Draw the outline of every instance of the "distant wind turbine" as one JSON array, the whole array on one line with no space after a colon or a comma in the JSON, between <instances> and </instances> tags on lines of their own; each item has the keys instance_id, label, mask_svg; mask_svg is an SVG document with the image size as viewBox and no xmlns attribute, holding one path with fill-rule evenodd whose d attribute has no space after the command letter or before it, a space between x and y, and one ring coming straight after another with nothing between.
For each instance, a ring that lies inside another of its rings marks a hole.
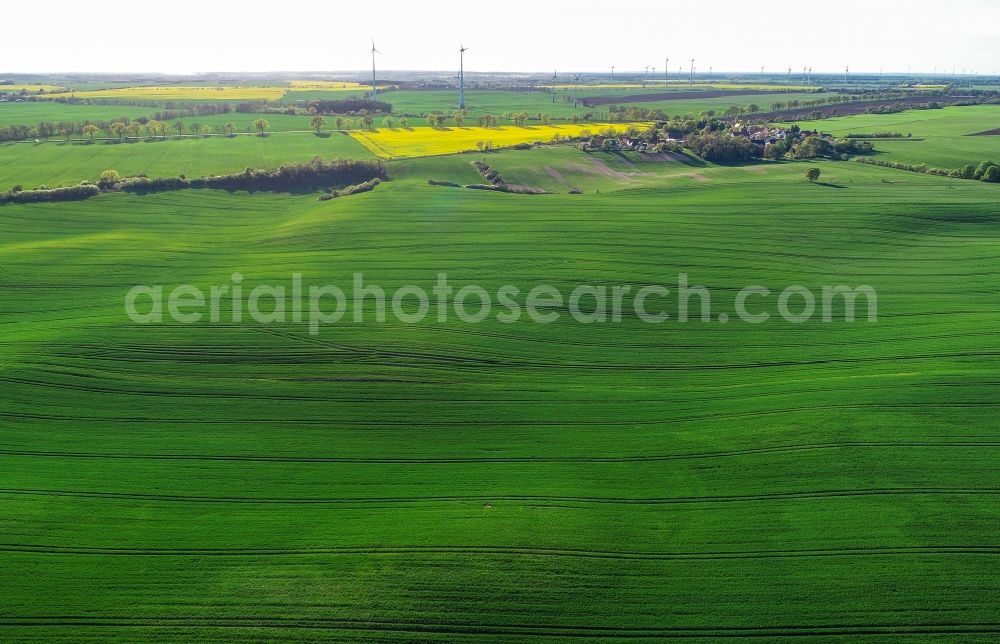
<instances>
[{"instance_id":1,"label":"distant wind turbine","mask_svg":"<svg viewBox=\"0 0 1000 644\"><path fill-rule=\"evenodd\" d=\"M464 86L464 53L469 49L464 47L464 44L460 44L460 69L459 82L460 86L459 101L459 109L465 109Z\"/></svg>"},{"instance_id":2,"label":"distant wind turbine","mask_svg":"<svg viewBox=\"0 0 1000 644\"><path fill-rule=\"evenodd\" d=\"M374 100L377 96L376 73L375 58L376 54L382 54L376 48L375 43L372 37L372 46L371 50L372 58L372 97Z\"/></svg>"}]
</instances>

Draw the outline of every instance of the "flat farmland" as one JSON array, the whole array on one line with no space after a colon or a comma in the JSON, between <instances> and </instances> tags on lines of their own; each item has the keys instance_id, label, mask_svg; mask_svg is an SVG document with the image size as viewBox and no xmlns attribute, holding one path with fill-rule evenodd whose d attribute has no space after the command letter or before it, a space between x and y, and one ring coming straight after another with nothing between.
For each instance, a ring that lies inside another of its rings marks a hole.
<instances>
[{"instance_id":1,"label":"flat farmland","mask_svg":"<svg viewBox=\"0 0 1000 644\"><path fill-rule=\"evenodd\" d=\"M639 101L622 104L623 107L657 110L661 110L669 116L681 116L689 114L697 115L704 111L713 110L720 116L731 106L747 106L751 104L758 104L762 110L769 110L772 104L777 102L786 103L792 100L807 101L822 98L827 95L812 93L778 93L770 92L733 95L711 98L694 98ZM596 109L607 109L607 104Z\"/></svg>"},{"instance_id":2,"label":"flat farmland","mask_svg":"<svg viewBox=\"0 0 1000 644\"><path fill-rule=\"evenodd\" d=\"M156 108L121 105L101 105L69 104L46 101L36 102L0 102L0 126L11 125L28 125L33 127L43 121L53 122L66 121L78 122L115 120L122 117L135 118L142 116L149 116L156 112Z\"/></svg>"},{"instance_id":3,"label":"flat farmland","mask_svg":"<svg viewBox=\"0 0 1000 644\"><path fill-rule=\"evenodd\" d=\"M589 111L582 107L576 109L560 95L556 96L546 91L518 92L499 90L466 90L466 106L473 118L482 114L500 115L507 112L519 112L524 111L530 114L549 113L558 118L568 118L575 114L581 115ZM435 90L400 90L388 92L379 95L380 99L392 104L394 112L421 115L433 112L450 113L458 109L458 88Z\"/></svg>"},{"instance_id":4,"label":"flat farmland","mask_svg":"<svg viewBox=\"0 0 1000 644\"><path fill-rule=\"evenodd\" d=\"M278 100L288 91L288 87L274 86L266 86L260 87L244 86L130 86L94 90L74 91L71 95L84 99L100 99L194 101ZM71 94L55 94L51 96L68 96Z\"/></svg>"},{"instance_id":5,"label":"flat farmland","mask_svg":"<svg viewBox=\"0 0 1000 644\"><path fill-rule=\"evenodd\" d=\"M666 98L663 88L648 87L644 91L640 88L613 90L597 90L593 88L581 88L577 98L598 97L609 102L603 105L588 107L581 103L575 108L573 104L574 90L562 89L554 96L549 91L517 92L497 90L470 90L466 92L467 109L473 117L486 113L500 115L504 113L525 111L530 114L549 113L556 118L565 119L589 113L601 114L620 97L637 97L648 93L650 99L621 104L627 107L662 110L668 115L697 114L711 108L721 113L730 106L757 103L766 109L775 101L812 100L826 95L812 92L771 92L723 90L728 96L712 96L719 92L710 90L692 91L688 89L667 92L678 94L679 98ZM403 90L387 92L379 97L392 104L395 113L424 114L437 111L449 113L458 108L458 89L444 90Z\"/></svg>"}]
</instances>

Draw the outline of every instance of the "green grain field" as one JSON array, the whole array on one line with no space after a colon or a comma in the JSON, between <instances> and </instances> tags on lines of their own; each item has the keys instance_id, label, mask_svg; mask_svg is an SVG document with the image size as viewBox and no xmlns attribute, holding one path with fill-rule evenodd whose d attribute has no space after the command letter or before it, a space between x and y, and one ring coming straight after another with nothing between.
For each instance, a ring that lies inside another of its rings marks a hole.
<instances>
[{"instance_id":1,"label":"green grain field","mask_svg":"<svg viewBox=\"0 0 1000 644\"><path fill-rule=\"evenodd\" d=\"M584 87L577 91L563 88L554 94L548 91L520 92L497 90L470 90L466 92L467 107L473 118L482 114L500 115L504 113L525 111L531 114L549 113L555 118L565 119L590 113L599 114L607 112L608 105L589 108L580 104L575 106L573 100L594 96L637 96L645 94L655 96L664 92L662 86L624 90L602 90ZM714 110L720 114L733 105L746 106L754 102L765 108L778 101L799 100L812 100L825 95L806 92L783 92L755 93L751 92L744 95L712 98L689 98L629 103L624 107L659 110L669 115L699 114L704 111ZM387 92L380 95L380 99L392 104L394 112L420 115L436 111L449 113L458 108L458 89L443 90L403 90Z\"/></svg>"},{"instance_id":2,"label":"green grain field","mask_svg":"<svg viewBox=\"0 0 1000 644\"><path fill-rule=\"evenodd\" d=\"M70 121L74 122L115 120L125 117L132 119L142 116L150 116L158 110L155 108L124 105L105 105L69 104L39 101L35 102L21 102L9 101L0 103L0 126L11 125L26 125L34 127L41 121L54 122Z\"/></svg>"},{"instance_id":3,"label":"green grain field","mask_svg":"<svg viewBox=\"0 0 1000 644\"><path fill-rule=\"evenodd\" d=\"M799 123L803 129L817 129L840 136L868 133L893 133L912 135L912 139L890 139L873 141L880 158L912 164L925 163L930 166L950 169L989 160L1000 163L1000 136L974 136L979 133L1000 129L1000 105L977 105L964 107L951 107L934 110L915 110L895 114L851 116Z\"/></svg>"},{"instance_id":4,"label":"green grain field","mask_svg":"<svg viewBox=\"0 0 1000 644\"><path fill-rule=\"evenodd\" d=\"M262 137L254 135L227 137L151 139L125 142L96 141L92 143L80 142L9 143L0 145L0 190L19 184L25 187L72 185L84 180L95 180L105 169L115 169L124 176L146 174L152 177L186 175L191 177L240 171L246 168L274 167L289 161L306 161L316 156L327 158L370 158L371 154L351 137L337 132L320 137L310 132L303 133L285 132Z\"/></svg>"},{"instance_id":5,"label":"green grain field","mask_svg":"<svg viewBox=\"0 0 1000 644\"><path fill-rule=\"evenodd\" d=\"M721 167L680 158L593 153L559 147L488 155L489 163L513 182L541 187L553 194L517 195L427 185L427 181L481 182L467 155L392 162L389 181L367 194L320 203L313 195L192 190L145 195L106 194L81 202L0 207L0 508L0 639L63 641L438 641L732 639L991 639L999 631L1000 583L996 314L1000 239L997 187L846 163L821 162L822 183L808 184L803 162ZM313 336L304 323L133 324L122 311L125 292L134 285L227 285L237 271L247 284L289 285L294 272L311 284L350 285L354 273L390 291L410 284L431 288L441 271L456 285L481 287L676 284L678 272L712 289L712 321L676 322L676 301L667 300L671 321L579 324L565 313L553 324L376 320L374 306ZM284 135L105 146L0 146L0 184L80 180L108 167L159 174L218 172L312 156L362 156L348 136ZM878 290L878 321L723 323L737 291L752 283L772 288L870 284Z\"/></svg>"}]
</instances>

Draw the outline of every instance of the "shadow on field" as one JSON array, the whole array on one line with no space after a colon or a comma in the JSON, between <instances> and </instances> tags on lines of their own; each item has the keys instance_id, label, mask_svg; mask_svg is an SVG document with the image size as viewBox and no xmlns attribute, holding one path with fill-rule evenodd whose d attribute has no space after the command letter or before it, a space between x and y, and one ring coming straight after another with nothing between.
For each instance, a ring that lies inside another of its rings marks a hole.
<instances>
[{"instance_id":1,"label":"shadow on field","mask_svg":"<svg viewBox=\"0 0 1000 644\"><path fill-rule=\"evenodd\" d=\"M848 187L843 185L826 182L815 182L814 185L825 187L841 189L845 189Z\"/></svg>"},{"instance_id":2,"label":"shadow on field","mask_svg":"<svg viewBox=\"0 0 1000 644\"><path fill-rule=\"evenodd\" d=\"M331 133L327 132L314 132L315 136L319 138L329 138L332 136Z\"/></svg>"}]
</instances>

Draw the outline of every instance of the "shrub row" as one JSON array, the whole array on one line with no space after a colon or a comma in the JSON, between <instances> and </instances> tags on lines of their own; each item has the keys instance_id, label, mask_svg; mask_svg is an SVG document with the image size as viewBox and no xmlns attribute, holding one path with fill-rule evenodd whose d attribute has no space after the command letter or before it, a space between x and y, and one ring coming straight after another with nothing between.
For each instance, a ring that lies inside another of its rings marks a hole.
<instances>
[{"instance_id":1,"label":"shrub row","mask_svg":"<svg viewBox=\"0 0 1000 644\"><path fill-rule=\"evenodd\" d=\"M75 186L48 189L42 188L31 190L26 190L13 189L0 194L0 204L13 203L28 203L49 202L82 200L99 194L100 190L95 184L83 183Z\"/></svg>"},{"instance_id":2,"label":"shrub row","mask_svg":"<svg viewBox=\"0 0 1000 644\"><path fill-rule=\"evenodd\" d=\"M471 163L481 175L493 186L503 186L505 182L499 172L492 168L483 161L476 160Z\"/></svg>"},{"instance_id":3,"label":"shrub row","mask_svg":"<svg viewBox=\"0 0 1000 644\"><path fill-rule=\"evenodd\" d=\"M319 201L325 201L337 198L370 191L383 181L379 178L374 178L368 181L341 189L332 191L324 194L319 197Z\"/></svg>"},{"instance_id":4,"label":"shrub row","mask_svg":"<svg viewBox=\"0 0 1000 644\"><path fill-rule=\"evenodd\" d=\"M855 161L872 165L918 173L962 179L975 180L990 183L1000 183L1000 166L991 161L986 161L976 166L970 164L961 169L945 169L930 167L925 164L911 164L868 158L856 158Z\"/></svg>"},{"instance_id":5,"label":"shrub row","mask_svg":"<svg viewBox=\"0 0 1000 644\"><path fill-rule=\"evenodd\" d=\"M315 113L324 115L337 114L368 113L372 114L377 113L388 114L392 113L392 105L386 102L368 99L356 98L348 98L336 100L314 100L306 102L306 107L311 111L315 109Z\"/></svg>"},{"instance_id":6,"label":"shrub row","mask_svg":"<svg viewBox=\"0 0 1000 644\"><path fill-rule=\"evenodd\" d=\"M318 157L306 163L287 163L275 169L256 169L248 168L239 173L190 179L181 176L151 179L147 177L133 177L116 181L104 187L108 189L141 192L176 190L184 188L211 188L233 190L247 190L292 191L325 188L335 185L356 185L376 179L386 179L385 165L380 160L344 160L324 161Z\"/></svg>"},{"instance_id":7,"label":"shrub row","mask_svg":"<svg viewBox=\"0 0 1000 644\"><path fill-rule=\"evenodd\" d=\"M847 134L845 138L850 139L876 139L899 138L911 138L913 133L906 134L891 132L876 132L874 133L853 133Z\"/></svg>"}]
</instances>

